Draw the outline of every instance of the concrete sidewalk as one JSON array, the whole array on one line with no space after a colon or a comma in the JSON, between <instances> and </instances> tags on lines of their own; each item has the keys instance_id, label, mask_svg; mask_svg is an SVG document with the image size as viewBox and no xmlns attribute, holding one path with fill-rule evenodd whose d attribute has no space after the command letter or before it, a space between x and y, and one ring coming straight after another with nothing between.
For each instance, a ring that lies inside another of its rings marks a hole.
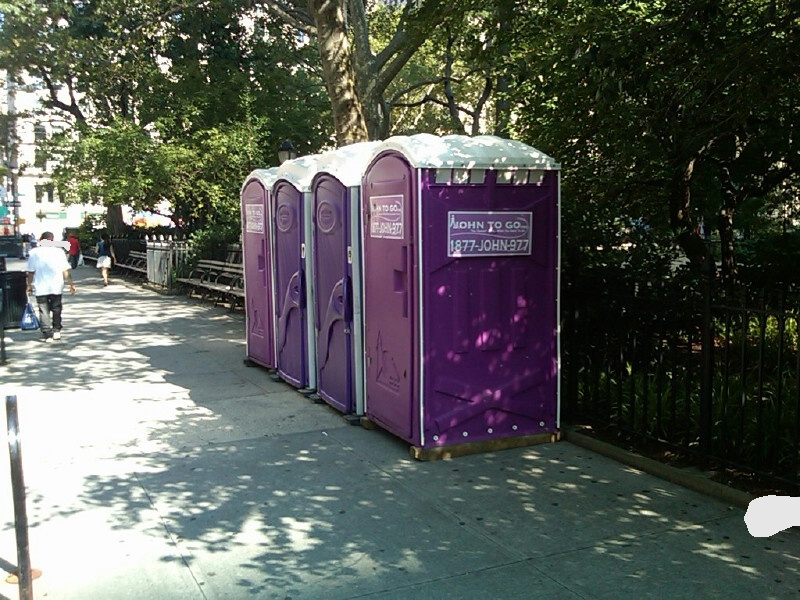
<instances>
[{"instance_id":1,"label":"concrete sidewalk","mask_svg":"<svg viewBox=\"0 0 800 600\"><path fill-rule=\"evenodd\" d=\"M265 370L244 366L244 317L181 297L167 297L117 279L106 289L94 268L76 270L77 295L65 297L63 341L44 345L37 333L8 331L8 364L0 369L0 392L18 396L32 564L44 573L33 582L34 597L61 600L176 599L365 599L693 598L792 598L800 595L800 536L793 529L763 540L750 537L742 519L745 512L566 442L430 462L413 461L405 443L384 432L352 426L326 405L314 404L285 384L273 382ZM0 564L11 570L17 561L8 458L0 460ZM0 581L0 599L18 598L17 586Z\"/></svg>"}]
</instances>

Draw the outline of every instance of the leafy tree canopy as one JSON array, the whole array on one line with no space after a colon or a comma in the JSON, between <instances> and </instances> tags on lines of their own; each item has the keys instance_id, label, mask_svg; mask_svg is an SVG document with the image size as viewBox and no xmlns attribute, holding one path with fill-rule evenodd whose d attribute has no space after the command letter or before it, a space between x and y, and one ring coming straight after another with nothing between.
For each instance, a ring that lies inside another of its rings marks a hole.
<instances>
[{"instance_id":1,"label":"leafy tree canopy","mask_svg":"<svg viewBox=\"0 0 800 600\"><path fill-rule=\"evenodd\" d=\"M249 169L276 163L275 151L282 138L293 137L300 152L316 149L330 139L329 106L319 75L317 52L288 27L265 13L247 13L244 3L226 0L178 5L160 0L147 0L132 5L116 0L97 0L88 2L30 2L29 11L6 14L0 52L11 74L29 73L47 90L46 108L71 115L75 128L53 140L51 151L62 163L53 177L61 188L73 191L72 200L92 200L109 207L109 227L119 226L121 204L152 210L165 199L173 204L174 216L190 228L201 227L220 215L218 208L222 196L236 203L241 182Z\"/></svg>"},{"instance_id":2,"label":"leafy tree canopy","mask_svg":"<svg viewBox=\"0 0 800 600\"><path fill-rule=\"evenodd\" d=\"M564 253L604 265L608 251L628 262L632 248L648 249L671 261L675 249L701 265L710 249L698 226L718 240L724 277L736 279L736 236L780 233L796 225L798 180L797 112L800 44L797 0L691 0L681 3L620 0L424 0L400 2L373 0L172 0L142 0L132 7L121 0L4 3L0 57L12 72L25 71L37 76L50 93L48 105L73 116L78 144L58 147L65 165L58 177L84 195L114 206L120 201L144 207L168 197L183 221L202 228L218 218L220 201L235 202L242 178L250 167L274 164L274 149L283 138L291 138L301 154L340 144L416 131L483 133L492 131L526 141L563 162Z\"/></svg>"},{"instance_id":3,"label":"leafy tree canopy","mask_svg":"<svg viewBox=\"0 0 800 600\"><path fill-rule=\"evenodd\" d=\"M642 218L655 230L671 235L690 259L700 265L708 248L696 231L700 220L719 231L724 276L735 278L734 241L734 215L748 198L758 198L761 203L796 179L799 165L796 129L800 46L796 1L753 0L748 2L697 0L682 3L578 0L549 3L548 10L519 28L515 52L524 66L514 93L519 106L515 129L523 138L532 139L565 162L565 222L577 239L589 239L602 216ZM537 44L524 43L536 34Z\"/></svg>"}]
</instances>

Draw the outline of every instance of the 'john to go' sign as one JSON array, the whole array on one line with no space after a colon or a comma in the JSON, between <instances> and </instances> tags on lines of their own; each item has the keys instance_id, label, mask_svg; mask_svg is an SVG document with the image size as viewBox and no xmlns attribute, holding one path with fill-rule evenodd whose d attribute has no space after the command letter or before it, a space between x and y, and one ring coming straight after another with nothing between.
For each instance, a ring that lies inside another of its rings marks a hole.
<instances>
[{"instance_id":1,"label":"'john to go' sign","mask_svg":"<svg viewBox=\"0 0 800 600\"><path fill-rule=\"evenodd\" d=\"M466 257L530 255L532 238L532 213L516 211L501 212L489 211L449 211L447 227L447 251L449 257Z\"/></svg>"}]
</instances>

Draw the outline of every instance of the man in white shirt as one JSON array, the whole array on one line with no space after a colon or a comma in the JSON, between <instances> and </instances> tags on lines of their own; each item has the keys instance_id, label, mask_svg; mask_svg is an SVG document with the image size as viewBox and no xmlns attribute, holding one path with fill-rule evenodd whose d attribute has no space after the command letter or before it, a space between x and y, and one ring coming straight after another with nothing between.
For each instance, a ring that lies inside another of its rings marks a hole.
<instances>
[{"instance_id":1,"label":"man in white shirt","mask_svg":"<svg viewBox=\"0 0 800 600\"><path fill-rule=\"evenodd\" d=\"M32 293L36 296L39 312L39 318L43 341L57 340L61 339L62 319L62 296L65 283L69 285L71 294L75 294L75 286L71 276L69 263L64 250L54 242L54 235L50 232L44 232L40 238L40 243L30 251L26 268L27 276L27 292Z\"/></svg>"}]
</instances>

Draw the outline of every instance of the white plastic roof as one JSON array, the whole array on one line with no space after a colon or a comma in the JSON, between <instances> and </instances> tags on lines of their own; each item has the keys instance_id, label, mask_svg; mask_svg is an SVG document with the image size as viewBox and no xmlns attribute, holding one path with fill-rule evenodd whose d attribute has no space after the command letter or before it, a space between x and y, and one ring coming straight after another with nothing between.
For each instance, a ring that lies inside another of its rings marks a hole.
<instances>
[{"instance_id":1,"label":"white plastic roof","mask_svg":"<svg viewBox=\"0 0 800 600\"><path fill-rule=\"evenodd\" d=\"M560 169L560 165L551 157L528 145L521 142L488 135L476 136L455 135L439 136L431 134L424 133L408 136L393 136L378 145L374 150L370 160L384 150L393 149L402 153L415 168L508 169L524 168L531 169Z\"/></svg>"},{"instance_id":2,"label":"white plastic roof","mask_svg":"<svg viewBox=\"0 0 800 600\"><path fill-rule=\"evenodd\" d=\"M301 157L284 162L281 166L277 168L277 174L276 181L281 179L286 180L301 192L305 192L309 191L312 180L317 171L317 163L320 155L318 154Z\"/></svg>"},{"instance_id":3,"label":"white plastic roof","mask_svg":"<svg viewBox=\"0 0 800 600\"><path fill-rule=\"evenodd\" d=\"M256 179L260 181L266 190L270 193L273 185L277 178L278 166L265 169L255 169L246 178L241 191L244 191L244 188L250 180Z\"/></svg>"},{"instance_id":4,"label":"white plastic roof","mask_svg":"<svg viewBox=\"0 0 800 600\"><path fill-rule=\"evenodd\" d=\"M381 142L375 141L357 143L345 146L321 154L317 166L317 173L325 172L335 177L346 187L353 187L360 186L364 171L368 165L374 150Z\"/></svg>"}]
</instances>

